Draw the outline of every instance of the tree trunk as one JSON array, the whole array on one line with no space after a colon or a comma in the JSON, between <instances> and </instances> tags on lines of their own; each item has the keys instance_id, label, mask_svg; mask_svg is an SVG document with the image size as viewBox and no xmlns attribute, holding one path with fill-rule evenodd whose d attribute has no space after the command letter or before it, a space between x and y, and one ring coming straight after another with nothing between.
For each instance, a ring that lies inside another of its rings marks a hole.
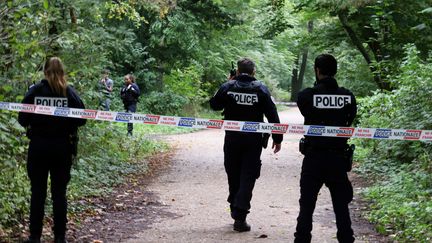
<instances>
[{"instance_id":1,"label":"tree trunk","mask_svg":"<svg viewBox=\"0 0 432 243\"><path fill-rule=\"evenodd\" d=\"M71 22L71 28L74 30L76 30L77 24L77 16L76 16L74 8L71 6L69 7L69 11Z\"/></svg>"},{"instance_id":2,"label":"tree trunk","mask_svg":"<svg viewBox=\"0 0 432 243\"><path fill-rule=\"evenodd\" d=\"M308 55L308 48L306 45L303 50L301 56L302 56L301 65L299 62L300 57L298 56L296 57L295 62L295 66L293 70L292 76L291 87L291 101L296 101L298 96L299 91L302 89L305 74L306 70ZM312 33L313 29L313 21L309 21L308 24L308 33ZM300 64L300 73L298 70Z\"/></svg>"},{"instance_id":3,"label":"tree trunk","mask_svg":"<svg viewBox=\"0 0 432 243\"><path fill-rule=\"evenodd\" d=\"M372 74L373 74L375 83L377 84L380 89L389 90L390 90L390 84L389 82L382 79L381 74L373 65L373 62L368 52L365 47L364 47L362 42L351 27L350 27L348 23L347 14L344 12L338 12L338 17L344 29L351 40L352 42L360 52L364 58L368 65Z\"/></svg>"},{"instance_id":4,"label":"tree trunk","mask_svg":"<svg viewBox=\"0 0 432 243\"><path fill-rule=\"evenodd\" d=\"M298 90L301 90L303 85L304 79L305 74L306 70L308 55L308 46L306 46L303 51L302 58L302 63L301 63L299 76L298 78L299 80L298 85L299 83ZM309 21L308 24L308 33L311 34L313 30L313 21Z\"/></svg>"},{"instance_id":5,"label":"tree trunk","mask_svg":"<svg viewBox=\"0 0 432 243\"><path fill-rule=\"evenodd\" d=\"M299 92L299 88L297 87L301 86L301 84L299 85L298 71L299 61L299 56L297 56L294 63L294 67L292 71L291 88L291 101L295 102L296 100L297 102L297 97Z\"/></svg>"}]
</instances>

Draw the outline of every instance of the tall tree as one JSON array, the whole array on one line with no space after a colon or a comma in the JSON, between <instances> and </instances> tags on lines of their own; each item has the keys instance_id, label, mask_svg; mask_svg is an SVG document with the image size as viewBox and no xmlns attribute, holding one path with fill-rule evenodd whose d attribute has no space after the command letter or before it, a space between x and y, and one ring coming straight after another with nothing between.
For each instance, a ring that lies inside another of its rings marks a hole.
<instances>
[{"instance_id":1,"label":"tall tree","mask_svg":"<svg viewBox=\"0 0 432 243\"><path fill-rule=\"evenodd\" d=\"M323 16L327 15L338 19L340 26L346 33L346 37L361 54L370 68L370 72L374 75L374 79L379 88L384 89L391 89L390 81L387 79L388 75L396 72L395 65L402 57L402 45L409 43L415 43L425 55L432 45L430 40L432 21L429 16L421 11L429 7L428 1L422 1L410 0L406 1L398 0L363 0L359 1L349 0L341 0L336 2L331 0L311 0L306 2L302 1L297 1L297 10L311 13L318 13ZM421 27L425 27L420 31Z\"/></svg>"},{"instance_id":2,"label":"tall tree","mask_svg":"<svg viewBox=\"0 0 432 243\"><path fill-rule=\"evenodd\" d=\"M296 58L294 65L291 81L291 101L296 101L298 96L299 91L302 89L305 74L306 70L307 63L308 61L309 47L310 46L306 45L302 48L302 53L298 55ZM307 25L308 33L312 33L313 29L313 22L314 21L310 20ZM299 63L300 59L300 55L301 55L301 64ZM299 68L300 66L300 70L299 72Z\"/></svg>"}]
</instances>

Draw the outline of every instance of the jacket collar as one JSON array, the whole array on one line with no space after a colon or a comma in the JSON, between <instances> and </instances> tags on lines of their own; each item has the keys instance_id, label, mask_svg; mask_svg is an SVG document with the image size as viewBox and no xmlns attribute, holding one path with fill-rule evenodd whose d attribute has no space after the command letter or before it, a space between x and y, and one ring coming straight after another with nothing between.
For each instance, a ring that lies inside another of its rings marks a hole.
<instances>
[{"instance_id":1,"label":"jacket collar","mask_svg":"<svg viewBox=\"0 0 432 243\"><path fill-rule=\"evenodd\" d=\"M243 82L251 82L256 80L256 78L247 74L240 74L233 79Z\"/></svg>"},{"instance_id":2,"label":"jacket collar","mask_svg":"<svg viewBox=\"0 0 432 243\"><path fill-rule=\"evenodd\" d=\"M317 85L322 85L326 87L333 88L337 88L339 87L336 80L332 77L327 77L322 79L317 82Z\"/></svg>"}]
</instances>

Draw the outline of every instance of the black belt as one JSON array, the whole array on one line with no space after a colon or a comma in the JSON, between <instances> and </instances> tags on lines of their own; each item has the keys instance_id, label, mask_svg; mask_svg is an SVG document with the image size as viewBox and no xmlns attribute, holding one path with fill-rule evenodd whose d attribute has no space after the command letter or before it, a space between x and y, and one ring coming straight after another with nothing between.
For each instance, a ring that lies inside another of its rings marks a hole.
<instances>
[{"instance_id":1,"label":"black belt","mask_svg":"<svg viewBox=\"0 0 432 243\"><path fill-rule=\"evenodd\" d=\"M340 148L342 147L337 148L333 148L317 147L308 147L307 149L306 147L306 152L322 152L339 153L343 153L345 150L345 148Z\"/></svg>"}]
</instances>

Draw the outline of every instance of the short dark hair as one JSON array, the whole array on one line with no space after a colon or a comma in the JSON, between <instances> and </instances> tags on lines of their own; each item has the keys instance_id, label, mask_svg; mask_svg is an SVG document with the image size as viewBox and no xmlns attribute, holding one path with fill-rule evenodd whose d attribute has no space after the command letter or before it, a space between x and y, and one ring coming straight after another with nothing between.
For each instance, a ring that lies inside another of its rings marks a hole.
<instances>
[{"instance_id":1,"label":"short dark hair","mask_svg":"<svg viewBox=\"0 0 432 243\"><path fill-rule=\"evenodd\" d=\"M328 54L322 54L318 56L317 56L315 60L314 67L319 69L321 74L323 75L334 76L337 72L337 62L335 58L332 55Z\"/></svg>"},{"instance_id":2,"label":"short dark hair","mask_svg":"<svg viewBox=\"0 0 432 243\"><path fill-rule=\"evenodd\" d=\"M238 72L241 73L246 73L252 75L255 70L255 64L251 59L247 58L241 58L237 63Z\"/></svg>"}]
</instances>

